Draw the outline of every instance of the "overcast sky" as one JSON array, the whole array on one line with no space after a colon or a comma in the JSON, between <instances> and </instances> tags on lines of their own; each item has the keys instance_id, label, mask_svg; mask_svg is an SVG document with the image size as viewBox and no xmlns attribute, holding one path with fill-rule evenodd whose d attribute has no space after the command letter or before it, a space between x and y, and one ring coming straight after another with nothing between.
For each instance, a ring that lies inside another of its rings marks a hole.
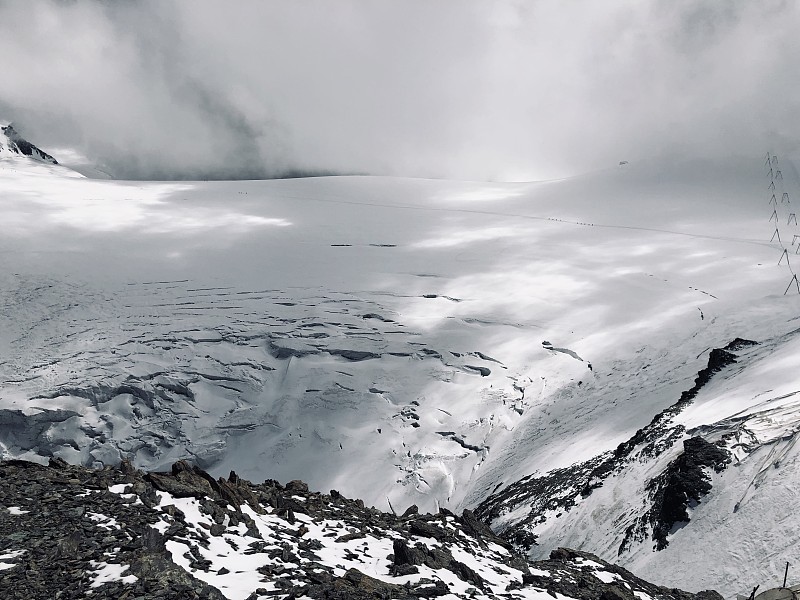
<instances>
[{"instance_id":1,"label":"overcast sky","mask_svg":"<svg viewBox=\"0 0 800 600\"><path fill-rule=\"evenodd\" d=\"M292 169L474 179L512 180L556 177L647 157L685 153L694 155L794 150L800 131L800 3L789 0L585 0L475 0L283 0L105 2L0 0L0 119L13 121L23 135L46 150L70 145L125 178L264 177Z\"/></svg>"}]
</instances>

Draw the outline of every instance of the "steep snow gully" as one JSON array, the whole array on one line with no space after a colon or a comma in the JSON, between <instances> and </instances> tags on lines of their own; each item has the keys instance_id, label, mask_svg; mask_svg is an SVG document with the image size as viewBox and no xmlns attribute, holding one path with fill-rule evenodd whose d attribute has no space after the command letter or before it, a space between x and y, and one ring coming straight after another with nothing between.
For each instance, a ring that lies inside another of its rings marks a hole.
<instances>
[{"instance_id":1,"label":"steep snow gully","mask_svg":"<svg viewBox=\"0 0 800 600\"><path fill-rule=\"evenodd\" d=\"M799 484L795 441L800 423L798 311L800 292L791 287L798 235L792 204L800 181L789 157L705 159L633 163L556 182L505 184L365 177L223 182L137 182L87 179L37 153L0 155L0 206L5 230L0 246L0 442L4 459L57 460L98 470L125 460L139 470L166 470L183 459L217 477L234 470L248 480L306 481L311 489L333 490L398 515L413 505L433 514L470 509L489 522L503 544L541 560L562 546L592 553L663 585L720 590L725 596L777 582L800 541L800 519L791 508ZM186 570L199 569L206 550L190 550ZM8 544L8 565L20 549Z\"/></svg>"}]
</instances>

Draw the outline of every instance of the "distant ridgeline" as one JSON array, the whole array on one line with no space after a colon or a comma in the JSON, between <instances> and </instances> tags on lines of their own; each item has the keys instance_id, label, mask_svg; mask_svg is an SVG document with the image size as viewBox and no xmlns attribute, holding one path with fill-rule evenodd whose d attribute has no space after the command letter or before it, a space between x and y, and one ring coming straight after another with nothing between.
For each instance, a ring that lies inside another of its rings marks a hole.
<instances>
[{"instance_id":1,"label":"distant ridgeline","mask_svg":"<svg viewBox=\"0 0 800 600\"><path fill-rule=\"evenodd\" d=\"M7 153L27 156L46 163L55 164L59 164L54 158L20 136L18 132L14 129L12 124L9 124L0 128L3 134L0 138L0 157L9 155Z\"/></svg>"}]
</instances>

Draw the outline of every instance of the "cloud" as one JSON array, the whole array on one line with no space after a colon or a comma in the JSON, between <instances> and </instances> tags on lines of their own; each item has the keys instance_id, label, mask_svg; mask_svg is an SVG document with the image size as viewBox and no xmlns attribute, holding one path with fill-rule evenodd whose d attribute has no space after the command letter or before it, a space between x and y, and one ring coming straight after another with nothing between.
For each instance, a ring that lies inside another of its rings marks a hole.
<instances>
[{"instance_id":1,"label":"cloud","mask_svg":"<svg viewBox=\"0 0 800 600\"><path fill-rule=\"evenodd\" d=\"M160 179L266 177L291 171L329 171L496 180L550 177L613 165L620 160L687 153L694 154L789 152L797 149L800 88L793 83L800 53L796 35L800 12L797 2L688 0L583 2L447 0L297 1L243 0L233 3L196 0L118 2L70 1L17 2L0 0L0 117L15 121L25 135L42 147L72 146L122 177Z\"/></svg>"}]
</instances>

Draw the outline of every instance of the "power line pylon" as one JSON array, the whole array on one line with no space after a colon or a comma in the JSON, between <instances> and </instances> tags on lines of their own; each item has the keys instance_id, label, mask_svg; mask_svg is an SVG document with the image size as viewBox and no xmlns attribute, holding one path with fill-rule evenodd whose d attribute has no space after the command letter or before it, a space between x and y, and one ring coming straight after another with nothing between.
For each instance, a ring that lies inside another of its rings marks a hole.
<instances>
[{"instance_id":1,"label":"power line pylon","mask_svg":"<svg viewBox=\"0 0 800 600\"><path fill-rule=\"evenodd\" d=\"M799 295L800 293L800 282L798 282L797 274L793 274L793 276L788 285L784 293L784 295L786 295L791 287L791 286L794 282Z\"/></svg>"}]
</instances>

